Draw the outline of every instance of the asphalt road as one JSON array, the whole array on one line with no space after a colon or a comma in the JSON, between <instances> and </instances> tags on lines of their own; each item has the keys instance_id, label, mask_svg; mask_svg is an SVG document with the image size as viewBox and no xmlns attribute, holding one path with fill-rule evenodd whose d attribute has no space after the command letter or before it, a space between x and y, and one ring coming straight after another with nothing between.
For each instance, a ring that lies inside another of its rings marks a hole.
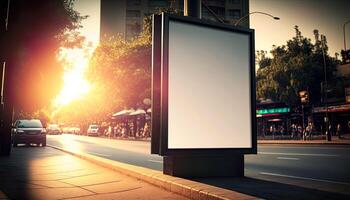
<instances>
[{"instance_id":1,"label":"asphalt road","mask_svg":"<svg viewBox=\"0 0 350 200\"><path fill-rule=\"evenodd\" d=\"M197 179L197 180L229 189L236 190L263 198L272 199L288 198L289 199L301 198L334 199L350 199L350 179L350 146L306 145L258 145L258 155L245 155L245 179ZM114 160L157 170L162 170L163 159L159 156L150 154L150 142L138 141L114 140L102 138L70 135L64 134L63 135L53 136L49 135L47 139L48 144L94 155Z\"/></svg>"}]
</instances>

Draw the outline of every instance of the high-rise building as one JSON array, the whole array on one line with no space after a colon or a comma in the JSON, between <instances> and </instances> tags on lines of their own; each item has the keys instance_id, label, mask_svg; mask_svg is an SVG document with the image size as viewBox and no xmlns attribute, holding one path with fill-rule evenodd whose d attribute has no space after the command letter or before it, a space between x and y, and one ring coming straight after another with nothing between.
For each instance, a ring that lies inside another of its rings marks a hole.
<instances>
[{"instance_id":1,"label":"high-rise building","mask_svg":"<svg viewBox=\"0 0 350 200\"><path fill-rule=\"evenodd\" d=\"M125 39L129 39L139 34L142 30L143 22L143 18L156 12L163 8L173 8L178 10L183 14L184 4L184 0L101 0L101 23L100 36L103 37L119 34L123 35ZM249 0L202 0L202 6L201 11L202 19L214 20L218 20L233 24L236 20L249 13ZM247 20L243 21L241 25L248 27L249 25L249 17Z\"/></svg>"}]
</instances>

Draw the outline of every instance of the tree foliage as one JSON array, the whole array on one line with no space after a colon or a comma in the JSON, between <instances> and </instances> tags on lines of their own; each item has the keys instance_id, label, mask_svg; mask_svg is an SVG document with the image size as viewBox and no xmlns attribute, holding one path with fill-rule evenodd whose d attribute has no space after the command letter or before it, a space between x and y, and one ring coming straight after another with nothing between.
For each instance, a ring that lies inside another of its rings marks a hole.
<instances>
[{"instance_id":1,"label":"tree foliage","mask_svg":"<svg viewBox=\"0 0 350 200\"><path fill-rule=\"evenodd\" d=\"M296 104L299 102L298 92L304 90L308 90L310 94L311 100L314 104L320 103L322 95L321 86L321 82L324 82L324 68L323 61L322 46L324 47L325 57L327 69L326 74L329 82L335 82L335 77L334 72L339 61L328 55L328 49L326 37L322 35L320 37L319 30L314 30L315 42L312 43L311 39L303 37L297 25L295 28L295 35L292 39L288 40L286 45L278 46L273 46L273 48L270 52L272 56L271 58L266 56L266 52L262 51L257 52L257 61L260 66L258 70L256 79L257 83L257 99L271 99L274 101L278 101L285 102L291 105Z\"/></svg>"},{"instance_id":2,"label":"tree foliage","mask_svg":"<svg viewBox=\"0 0 350 200\"><path fill-rule=\"evenodd\" d=\"M15 67L16 83L13 87L16 103L16 108L21 110L32 111L36 110L49 103L58 92L61 87L62 79L62 67L56 58L59 48L63 45L78 45L83 38L76 37L78 28L80 27L80 21L85 18L77 12L73 10L73 1L69 0L34 0L32 1L11 1L10 6L10 13L8 25L7 44L7 49L10 67Z\"/></svg>"},{"instance_id":3,"label":"tree foliage","mask_svg":"<svg viewBox=\"0 0 350 200\"><path fill-rule=\"evenodd\" d=\"M99 45L95 50L92 56L87 73L88 79L92 87L86 98L75 101L61 111L61 115L65 117L65 121L87 121L92 122L102 120L114 113L126 108L144 108L143 100L147 98L151 98L151 68L152 50L151 46L152 38L152 16L144 16L142 32L137 36L129 40L125 40L123 35L115 35L111 37L106 37L101 40ZM159 9L159 12L178 13L180 12L171 8Z\"/></svg>"}]
</instances>

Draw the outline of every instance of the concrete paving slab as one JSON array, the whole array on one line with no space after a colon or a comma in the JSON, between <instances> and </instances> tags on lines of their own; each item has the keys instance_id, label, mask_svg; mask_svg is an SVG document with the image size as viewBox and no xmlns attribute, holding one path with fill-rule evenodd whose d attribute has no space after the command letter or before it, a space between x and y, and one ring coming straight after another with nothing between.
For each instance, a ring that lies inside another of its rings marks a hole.
<instances>
[{"instance_id":1,"label":"concrete paving slab","mask_svg":"<svg viewBox=\"0 0 350 200\"><path fill-rule=\"evenodd\" d=\"M186 199L186 198L134 178L127 176L116 171L104 168L55 149L46 147L47 148L15 148L10 157L0 157L0 190L0 199L32 199L30 200L43 199L47 200L54 199Z\"/></svg>"},{"instance_id":2,"label":"concrete paving slab","mask_svg":"<svg viewBox=\"0 0 350 200\"><path fill-rule=\"evenodd\" d=\"M42 189L28 190L27 192L27 196L31 197L28 199L43 200L50 200L63 199L77 197L96 194L92 192L81 188L75 187L71 188L50 188Z\"/></svg>"},{"instance_id":3,"label":"concrete paving slab","mask_svg":"<svg viewBox=\"0 0 350 200\"><path fill-rule=\"evenodd\" d=\"M105 193L113 193L125 191L130 190L135 190L144 187L144 184L141 182L136 180L134 181L122 181L107 183L94 185L84 186L81 188L87 189L96 193L100 193L98 194Z\"/></svg>"},{"instance_id":4,"label":"concrete paving slab","mask_svg":"<svg viewBox=\"0 0 350 200\"><path fill-rule=\"evenodd\" d=\"M231 199L226 196L244 199L255 199L256 197L247 195L232 191L189 180L181 178L173 177L166 175L159 171L154 170L119 162L96 156L80 152L77 152L50 145L50 147L54 148L73 155L83 159L107 168L121 173L141 180L152 184L156 186L191 199ZM205 187L203 186L209 187L202 190L196 189L196 187ZM223 194L227 196L221 195Z\"/></svg>"},{"instance_id":5,"label":"concrete paving slab","mask_svg":"<svg viewBox=\"0 0 350 200\"><path fill-rule=\"evenodd\" d=\"M60 180L61 182L70 184L78 186L83 186L87 185L100 184L114 182L121 181L121 178L116 175L106 174L91 174L93 175L79 176L72 178L68 178Z\"/></svg>"},{"instance_id":6,"label":"concrete paving slab","mask_svg":"<svg viewBox=\"0 0 350 200\"><path fill-rule=\"evenodd\" d=\"M34 185L36 185L48 188L66 188L75 187L70 184L64 183L60 181L31 181L30 183Z\"/></svg>"},{"instance_id":7,"label":"concrete paving slab","mask_svg":"<svg viewBox=\"0 0 350 200\"><path fill-rule=\"evenodd\" d=\"M98 199L105 200L126 200L130 199L149 200L156 200L160 199L165 200L183 200L187 199L187 198L180 196L169 195L169 192L167 192L163 190L158 190L160 189L156 187L150 188L143 188L145 187L137 189L133 192L129 191L122 191L113 193L101 194L100 194L85 196L77 198L71 198L69 199L80 200L94 200Z\"/></svg>"}]
</instances>

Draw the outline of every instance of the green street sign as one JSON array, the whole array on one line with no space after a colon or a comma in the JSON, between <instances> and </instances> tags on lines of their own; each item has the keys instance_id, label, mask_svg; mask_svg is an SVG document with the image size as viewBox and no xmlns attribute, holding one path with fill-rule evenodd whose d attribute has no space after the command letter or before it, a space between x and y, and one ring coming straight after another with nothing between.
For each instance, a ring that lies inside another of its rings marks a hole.
<instances>
[{"instance_id":1,"label":"green street sign","mask_svg":"<svg viewBox=\"0 0 350 200\"><path fill-rule=\"evenodd\" d=\"M256 113L258 115L271 114L282 113L286 113L290 112L290 108L273 108L269 109L265 109L257 110Z\"/></svg>"}]
</instances>

